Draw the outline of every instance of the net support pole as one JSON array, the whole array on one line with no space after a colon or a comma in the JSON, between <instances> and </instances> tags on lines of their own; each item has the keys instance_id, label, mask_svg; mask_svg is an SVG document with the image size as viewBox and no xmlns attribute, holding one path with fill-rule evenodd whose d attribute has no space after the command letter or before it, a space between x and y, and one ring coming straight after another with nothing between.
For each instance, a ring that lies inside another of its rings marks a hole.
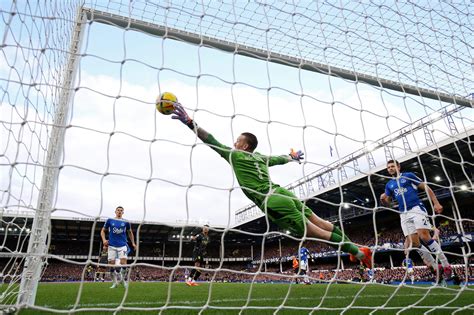
<instances>
[{"instance_id":1,"label":"net support pole","mask_svg":"<svg viewBox=\"0 0 474 315\"><path fill-rule=\"evenodd\" d=\"M60 166L62 162L64 142L67 121L74 88L76 74L80 58L80 48L87 19L81 8L79 7L77 13L71 40L71 45L68 53L69 55L63 75L61 85L59 88L54 120L48 145L47 153L45 161L35 214L30 235L27 254L23 271L17 302L20 307L27 305L34 305L38 283L41 277L42 271L48 251L47 243L50 226L50 218L54 200L57 190L57 184Z\"/></svg>"}]
</instances>

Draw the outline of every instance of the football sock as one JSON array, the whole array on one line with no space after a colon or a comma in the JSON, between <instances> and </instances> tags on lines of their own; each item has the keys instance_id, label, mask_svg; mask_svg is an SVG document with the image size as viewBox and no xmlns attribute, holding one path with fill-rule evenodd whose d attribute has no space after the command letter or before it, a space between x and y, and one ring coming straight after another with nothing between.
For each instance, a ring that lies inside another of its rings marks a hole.
<instances>
[{"instance_id":1,"label":"football sock","mask_svg":"<svg viewBox=\"0 0 474 315\"><path fill-rule=\"evenodd\" d=\"M348 238L347 234L344 233L344 237L343 234L342 230L340 230L340 228L335 225L333 225L333 231L331 231L341 236L343 236L344 242L350 242L352 241Z\"/></svg>"},{"instance_id":2,"label":"football sock","mask_svg":"<svg viewBox=\"0 0 474 315\"><path fill-rule=\"evenodd\" d=\"M196 281L199 277L201 274L201 272L197 270L196 271L193 279Z\"/></svg>"},{"instance_id":3,"label":"football sock","mask_svg":"<svg viewBox=\"0 0 474 315\"><path fill-rule=\"evenodd\" d=\"M195 278L194 277L194 276L196 272L196 269L193 269L190 274L189 277L190 280Z\"/></svg>"},{"instance_id":4,"label":"football sock","mask_svg":"<svg viewBox=\"0 0 474 315\"><path fill-rule=\"evenodd\" d=\"M121 279L122 281L126 281L126 277L127 269L126 267L121 267L120 269Z\"/></svg>"},{"instance_id":5,"label":"football sock","mask_svg":"<svg viewBox=\"0 0 474 315\"><path fill-rule=\"evenodd\" d=\"M426 245L430 251L438 256L441 263L443 267L448 267L449 265L448 259L442 250L438 242L437 242L433 239L431 239Z\"/></svg>"},{"instance_id":6,"label":"football sock","mask_svg":"<svg viewBox=\"0 0 474 315\"><path fill-rule=\"evenodd\" d=\"M437 265L433 257L427 248L420 244L421 245L417 248L415 248L416 250L419 254L424 262L427 263L435 270L437 269Z\"/></svg>"},{"instance_id":7,"label":"football sock","mask_svg":"<svg viewBox=\"0 0 474 315\"><path fill-rule=\"evenodd\" d=\"M341 250L347 253L353 254L354 255L359 259L360 259L366 256L363 253L359 251L358 247L351 242L350 241L348 242L344 242L341 246ZM339 243L344 240L343 239L341 235L334 232L332 232L329 241L337 243ZM331 246L337 248L339 247L339 244L328 244Z\"/></svg>"}]
</instances>

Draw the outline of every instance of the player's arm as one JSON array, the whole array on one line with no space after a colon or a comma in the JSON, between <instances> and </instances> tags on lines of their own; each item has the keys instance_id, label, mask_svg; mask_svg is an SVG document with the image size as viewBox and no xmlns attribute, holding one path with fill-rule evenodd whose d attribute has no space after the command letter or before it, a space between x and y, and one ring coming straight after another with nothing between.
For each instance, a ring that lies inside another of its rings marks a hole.
<instances>
[{"instance_id":1,"label":"player's arm","mask_svg":"<svg viewBox=\"0 0 474 315\"><path fill-rule=\"evenodd\" d=\"M388 196L387 194L387 190L386 192L381 194L380 198L381 204L382 202L382 205L386 206L390 206L392 199L389 194Z\"/></svg>"},{"instance_id":2,"label":"player's arm","mask_svg":"<svg viewBox=\"0 0 474 315\"><path fill-rule=\"evenodd\" d=\"M135 251L137 247L137 246L135 242L134 236L131 225L129 223L128 234L128 235L134 249Z\"/></svg>"},{"instance_id":3,"label":"player's arm","mask_svg":"<svg viewBox=\"0 0 474 315\"><path fill-rule=\"evenodd\" d=\"M230 153L232 149L218 142L212 135L202 128L198 126L196 122L191 119L181 104L176 103L173 113L172 119L176 119L180 121L193 131L198 137L202 141L210 147L225 159L229 162Z\"/></svg>"},{"instance_id":4,"label":"player's arm","mask_svg":"<svg viewBox=\"0 0 474 315\"><path fill-rule=\"evenodd\" d=\"M443 207L439 202L435 194L431 188L425 183L421 182L420 184L419 182L418 188L424 190L427 194L433 205L434 209L436 213L442 213L443 209Z\"/></svg>"},{"instance_id":5,"label":"player's arm","mask_svg":"<svg viewBox=\"0 0 474 315\"><path fill-rule=\"evenodd\" d=\"M392 199L392 193L388 185L389 184L386 184L384 194L383 192L380 196L380 200L381 204L388 207L391 205Z\"/></svg>"},{"instance_id":6,"label":"player's arm","mask_svg":"<svg viewBox=\"0 0 474 315\"><path fill-rule=\"evenodd\" d=\"M102 241L103 244L108 246L109 243L107 239L106 238L106 229L108 229L108 225L109 221L107 220L105 224L102 228L100 233Z\"/></svg>"},{"instance_id":7,"label":"player's arm","mask_svg":"<svg viewBox=\"0 0 474 315\"><path fill-rule=\"evenodd\" d=\"M288 155L274 156L270 156L266 157L266 161L267 161L269 166L280 165L285 164L292 161L295 161L299 163L304 159L304 154L301 150L295 151L292 148L290 152Z\"/></svg>"}]
</instances>

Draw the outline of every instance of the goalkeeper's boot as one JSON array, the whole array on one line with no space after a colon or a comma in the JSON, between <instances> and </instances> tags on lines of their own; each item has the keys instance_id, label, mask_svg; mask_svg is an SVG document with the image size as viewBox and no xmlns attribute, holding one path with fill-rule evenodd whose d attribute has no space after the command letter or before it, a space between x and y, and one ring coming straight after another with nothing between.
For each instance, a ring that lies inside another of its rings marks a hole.
<instances>
[{"instance_id":1,"label":"goalkeeper's boot","mask_svg":"<svg viewBox=\"0 0 474 315\"><path fill-rule=\"evenodd\" d=\"M200 285L193 280L191 283L191 286L198 286Z\"/></svg>"},{"instance_id":2,"label":"goalkeeper's boot","mask_svg":"<svg viewBox=\"0 0 474 315\"><path fill-rule=\"evenodd\" d=\"M367 247L362 247L358 249L366 256L362 259L361 260L362 262L367 268L372 269L372 254L371 250Z\"/></svg>"},{"instance_id":3,"label":"goalkeeper's boot","mask_svg":"<svg viewBox=\"0 0 474 315\"><path fill-rule=\"evenodd\" d=\"M113 289L118 287L118 285L115 281L110 288Z\"/></svg>"},{"instance_id":4,"label":"goalkeeper's boot","mask_svg":"<svg viewBox=\"0 0 474 315\"><path fill-rule=\"evenodd\" d=\"M186 279L185 284L186 282L186 285L190 286L194 286L192 284L192 279Z\"/></svg>"}]
</instances>

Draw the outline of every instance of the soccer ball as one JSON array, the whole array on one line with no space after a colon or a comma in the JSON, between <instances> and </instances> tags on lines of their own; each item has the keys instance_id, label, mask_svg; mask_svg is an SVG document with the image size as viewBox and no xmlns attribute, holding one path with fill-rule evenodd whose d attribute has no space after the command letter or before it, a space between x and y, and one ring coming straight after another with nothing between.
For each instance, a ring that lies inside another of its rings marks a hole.
<instances>
[{"instance_id":1,"label":"soccer ball","mask_svg":"<svg viewBox=\"0 0 474 315\"><path fill-rule=\"evenodd\" d=\"M176 96L172 93L168 92L163 92L158 98L156 102L156 108L160 113L165 115L169 115L173 112L174 108L174 104L178 101Z\"/></svg>"}]
</instances>

